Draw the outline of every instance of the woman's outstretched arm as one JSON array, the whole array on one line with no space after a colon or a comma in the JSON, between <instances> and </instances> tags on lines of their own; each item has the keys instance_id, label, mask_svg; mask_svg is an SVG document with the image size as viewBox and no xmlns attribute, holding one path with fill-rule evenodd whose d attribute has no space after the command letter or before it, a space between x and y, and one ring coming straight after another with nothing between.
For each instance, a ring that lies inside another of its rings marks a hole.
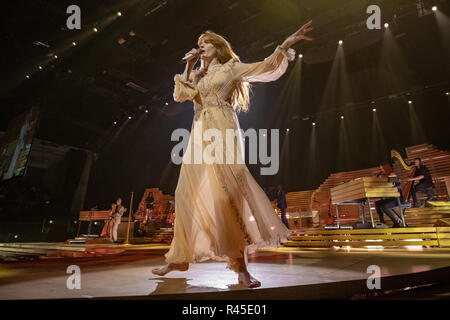
<instances>
[{"instance_id":1,"label":"woman's outstretched arm","mask_svg":"<svg viewBox=\"0 0 450 320\"><path fill-rule=\"evenodd\" d=\"M299 29L286 39L281 46L284 50L288 49L293 45L303 39L308 40L312 40L312 39L304 35L307 33L312 30L313 30L313 26L311 28L312 20L310 20Z\"/></svg>"},{"instance_id":2,"label":"woman's outstretched arm","mask_svg":"<svg viewBox=\"0 0 450 320\"><path fill-rule=\"evenodd\" d=\"M274 81L281 77L287 69L288 61L292 61L295 57L295 51L289 47L302 39L311 40L311 38L305 36L306 33L312 30L311 26L312 21L311 20L286 39L282 44L278 46L272 54L263 61L248 64L239 62L234 63L232 69L234 80L240 81L257 82L267 82Z\"/></svg>"}]
</instances>

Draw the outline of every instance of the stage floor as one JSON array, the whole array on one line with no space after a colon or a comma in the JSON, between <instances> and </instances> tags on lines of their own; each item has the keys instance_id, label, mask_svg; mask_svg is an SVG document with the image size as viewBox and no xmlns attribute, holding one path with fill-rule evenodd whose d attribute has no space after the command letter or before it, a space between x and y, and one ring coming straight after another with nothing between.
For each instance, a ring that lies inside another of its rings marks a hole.
<instances>
[{"instance_id":1,"label":"stage floor","mask_svg":"<svg viewBox=\"0 0 450 320\"><path fill-rule=\"evenodd\" d=\"M151 269L163 264L163 254L167 247L159 246L152 249L140 250L128 250L116 255L101 257L52 259L0 264L0 299L33 299L130 297L139 298L156 298L160 295L186 294L185 299L198 293L247 292L269 289L305 286L312 289L315 285L337 283L354 280L363 280L368 278L367 267L375 264L380 267L382 277L423 272L450 266L450 249L435 248L365 249L316 249L284 248L260 251L250 257L249 271L263 283L260 289L248 289L238 284L236 274L226 268L226 262L205 262L192 265L187 272L173 272L163 277L152 275ZM68 265L79 265L81 272L81 289L67 289L66 282L69 276L66 272ZM295 296L295 290L291 290L292 294L291 298L308 298L308 292L302 296ZM310 298L320 298L320 292L310 291Z\"/></svg>"}]
</instances>

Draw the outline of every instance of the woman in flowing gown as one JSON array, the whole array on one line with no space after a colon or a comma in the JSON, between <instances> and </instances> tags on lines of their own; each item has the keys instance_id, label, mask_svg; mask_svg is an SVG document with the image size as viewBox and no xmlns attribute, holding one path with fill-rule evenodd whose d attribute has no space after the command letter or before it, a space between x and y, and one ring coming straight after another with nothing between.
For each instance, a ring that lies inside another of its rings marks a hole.
<instances>
[{"instance_id":1,"label":"woman in flowing gown","mask_svg":"<svg viewBox=\"0 0 450 320\"><path fill-rule=\"evenodd\" d=\"M249 64L242 63L223 37L210 31L203 33L198 40L199 49L192 49L189 53L195 57L188 61L183 75L175 75L174 100L178 102L194 101L194 118L187 150L183 157L183 161L175 194L175 210L174 237L169 251L165 256L167 265L152 270L153 274L164 275L173 270L186 271L191 263L214 259L228 261L228 267L238 273L238 281L249 287L258 287L261 283L251 276L247 269L247 254L253 252L259 247L275 247L286 241L289 231L278 217L265 193L252 176L244 163L223 163L231 155L235 159L243 154L242 137L238 135L235 149L223 148L214 158L224 160L207 163L200 163L191 160L195 148L200 147L202 151L209 146L202 138L206 130L215 129L225 137L227 129L240 130L237 112L248 110L249 96L249 83L275 81L285 73L289 61L294 60L295 52L290 46L302 39L312 40L304 35L312 29L310 21L276 47L273 53L263 61ZM200 57L201 61L200 69L192 69Z\"/></svg>"}]
</instances>

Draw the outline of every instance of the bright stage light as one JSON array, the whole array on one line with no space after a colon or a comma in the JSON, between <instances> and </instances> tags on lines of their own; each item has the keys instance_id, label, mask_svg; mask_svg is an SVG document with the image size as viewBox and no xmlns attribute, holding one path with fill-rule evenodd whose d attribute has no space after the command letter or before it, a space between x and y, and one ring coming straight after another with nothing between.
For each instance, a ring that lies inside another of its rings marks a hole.
<instances>
[{"instance_id":1,"label":"bright stage light","mask_svg":"<svg viewBox=\"0 0 450 320\"><path fill-rule=\"evenodd\" d=\"M37 67L41 70L42 70L42 66Z\"/></svg>"},{"instance_id":2,"label":"bright stage light","mask_svg":"<svg viewBox=\"0 0 450 320\"><path fill-rule=\"evenodd\" d=\"M121 12L117 12L117 15L120 16L123 14Z\"/></svg>"},{"instance_id":3,"label":"bright stage light","mask_svg":"<svg viewBox=\"0 0 450 320\"><path fill-rule=\"evenodd\" d=\"M339 40L338 44L341 45L343 44L343 41L341 40Z\"/></svg>"},{"instance_id":4,"label":"bright stage light","mask_svg":"<svg viewBox=\"0 0 450 320\"><path fill-rule=\"evenodd\" d=\"M166 101L165 105L168 106L168 103Z\"/></svg>"},{"instance_id":5,"label":"bright stage light","mask_svg":"<svg viewBox=\"0 0 450 320\"><path fill-rule=\"evenodd\" d=\"M376 112L376 108L373 108L372 111L375 112Z\"/></svg>"},{"instance_id":6,"label":"bright stage light","mask_svg":"<svg viewBox=\"0 0 450 320\"><path fill-rule=\"evenodd\" d=\"M146 113L150 112L146 109L145 112Z\"/></svg>"},{"instance_id":7,"label":"bright stage light","mask_svg":"<svg viewBox=\"0 0 450 320\"><path fill-rule=\"evenodd\" d=\"M437 11L437 6L433 6L432 9L432 11Z\"/></svg>"},{"instance_id":8,"label":"bright stage light","mask_svg":"<svg viewBox=\"0 0 450 320\"><path fill-rule=\"evenodd\" d=\"M412 104L412 101L410 100L408 100L408 104Z\"/></svg>"},{"instance_id":9,"label":"bright stage light","mask_svg":"<svg viewBox=\"0 0 450 320\"><path fill-rule=\"evenodd\" d=\"M340 116L340 119L343 120L344 118L344 116Z\"/></svg>"},{"instance_id":10,"label":"bright stage light","mask_svg":"<svg viewBox=\"0 0 450 320\"><path fill-rule=\"evenodd\" d=\"M450 95L450 92L448 92L444 93L448 96Z\"/></svg>"},{"instance_id":11,"label":"bright stage light","mask_svg":"<svg viewBox=\"0 0 450 320\"><path fill-rule=\"evenodd\" d=\"M53 220L50 220L49 223L52 224L53 224Z\"/></svg>"},{"instance_id":12,"label":"bright stage light","mask_svg":"<svg viewBox=\"0 0 450 320\"><path fill-rule=\"evenodd\" d=\"M28 79L31 77L28 75L24 76Z\"/></svg>"},{"instance_id":13,"label":"bright stage light","mask_svg":"<svg viewBox=\"0 0 450 320\"><path fill-rule=\"evenodd\" d=\"M387 24L386 22L384 25L385 28L388 28L389 26L388 22Z\"/></svg>"},{"instance_id":14,"label":"bright stage light","mask_svg":"<svg viewBox=\"0 0 450 320\"><path fill-rule=\"evenodd\" d=\"M129 115L128 119L132 119L131 115L130 117Z\"/></svg>"},{"instance_id":15,"label":"bright stage light","mask_svg":"<svg viewBox=\"0 0 450 320\"><path fill-rule=\"evenodd\" d=\"M301 58L304 56L301 54L300 53L298 57Z\"/></svg>"},{"instance_id":16,"label":"bright stage light","mask_svg":"<svg viewBox=\"0 0 450 320\"><path fill-rule=\"evenodd\" d=\"M93 31L96 32L99 30L97 28L93 28Z\"/></svg>"},{"instance_id":17,"label":"bright stage light","mask_svg":"<svg viewBox=\"0 0 450 320\"><path fill-rule=\"evenodd\" d=\"M312 126L316 126L316 123L314 122L313 121Z\"/></svg>"},{"instance_id":18,"label":"bright stage light","mask_svg":"<svg viewBox=\"0 0 450 320\"><path fill-rule=\"evenodd\" d=\"M115 126L117 123L117 121L112 122L114 123Z\"/></svg>"},{"instance_id":19,"label":"bright stage light","mask_svg":"<svg viewBox=\"0 0 450 320\"><path fill-rule=\"evenodd\" d=\"M57 59L59 57L56 55L54 55L54 58Z\"/></svg>"},{"instance_id":20,"label":"bright stage light","mask_svg":"<svg viewBox=\"0 0 450 320\"><path fill-rule=\"evenodd\" d=\"M288 128L285 130L288 132L291 130Z\"/></svg>"}]
</instances>

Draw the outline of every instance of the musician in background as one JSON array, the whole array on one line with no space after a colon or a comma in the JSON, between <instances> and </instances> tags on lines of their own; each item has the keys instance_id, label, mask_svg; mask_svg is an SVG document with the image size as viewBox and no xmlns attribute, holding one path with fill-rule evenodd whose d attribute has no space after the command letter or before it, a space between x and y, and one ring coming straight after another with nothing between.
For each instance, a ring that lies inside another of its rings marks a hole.
<instances>
[{"instance_id":1,"label":"musician in background","mask_svg":"<svg viewBox=\"0 0 450 320\"><path fill-rule=\"evenodd\" d=\"M282 188L281 184L278 184L277 197L277 206L281 211L281 218L284 225L289 229L289 226L288 221L286 217L287 202L286 199L286 193Z\"/></svg>"},{"instance_id":2,"label":"musician in background","mask_svg":"<svg viewBox=\"0 0 450 320\"><path fill-rule=\"evenodd\" d=\"M426 201L434 200L435 196L434 191L434 187L431 174L428 168L422 164L421 158L416 158L414 161L414 165L416 168L414 177L408 179L408 181L413 181L414 185L411 190L411 195L413 199L413 206L417 208L417 198L416 193L419 192L423 193L427 195Z\"/></svg>"},{"instance_id":3,"label":"musician in background","mask_svg":"<svg viewBox=\"0 0 450 320\"><path fill-rule=\"evenodd\" d=\"M385 213L393 222L393 227L395 228L400 227L401 220L393 210L393 208L398 206L397 199L393 197L384 198L375 202L375 207L379 217L381 223L385 224L384 215ZM400 181L393 169L390 163L386 163L379 166L381 171L376 177L387 177L389 182L393 182L393 185L397 187L400 194L400 199L402 203L404 200L402 194L401 186Z\"/></svg>"},{"instance_id":4,"label":"musician in background","mask_svg":"<svg viewBox=\"0 0 450 320\"><path fill-rule=\"evenodd\" d=\"M154 201L153 193L151 192L150 192L147 197L145 201L146 205L146 210L145 223L147 223L150 216L152 209L153 211L154 205L153 207Z\"/></svg>"},{"instance_id":5,"label":"musician in background","mask_svg":"<svg viewBox=\"0 0 450 320\"><path fill-rule=\"evenodd\" d=\"M126 210L126 208L122 206L122 200L119 196L119 198L117 198L116 203L113 203L110 215L110 238L113 242L117 242L117 233L118 227L121 222L121 219L123 214Z\"/></svg>"}]
</instances>

